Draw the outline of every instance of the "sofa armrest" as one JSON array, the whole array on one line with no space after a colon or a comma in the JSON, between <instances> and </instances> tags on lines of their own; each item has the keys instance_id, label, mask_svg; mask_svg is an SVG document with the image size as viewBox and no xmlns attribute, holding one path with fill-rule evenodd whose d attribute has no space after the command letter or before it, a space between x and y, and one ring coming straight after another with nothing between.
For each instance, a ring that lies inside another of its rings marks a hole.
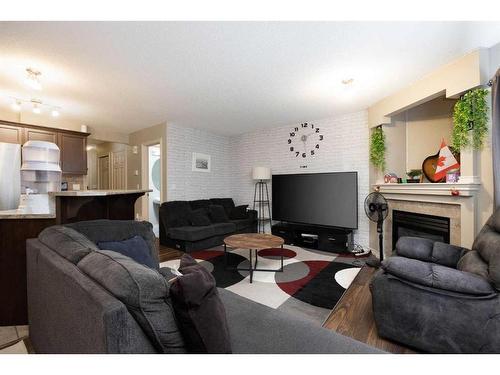
<instances>
[{"instance_id":1,"label":"sofa armrest","mask_svg":"<svg viewBox=\"0 0 500 375\"><path fill-rule=\"evenodd\" d=\"M258 217L258 214L256 210L249 209L247 212L249 220L250 219L252 219L252 221L256 221Z\"/></svg>"},{"instance_id":2,"label":"sofa armrest","mask_svg":"<svg viewBox=\"0 0 500 375\"><path fill-rule=\"evenodd\" d=\"M396 254L400 256L439 264L444 266L456 268L457 264L460 259L468 250L462 247L452 245L440 242L436 242L429 239L414 237L401 237L396 244Z\"/></svg>"},{"instance_id":3,"label":"sofa armrest","mask_svg":"<svg viewBox=\"0 0 500 375\"><path fill-rule=\"evenodd\" d=\"M383 270L388 273L399 278L416 284L448 291L478 296L484 296L496 293L489 282L485 279L477 275L436 264L398 256L393 256L383 261L382 266Z\"/></svg>"}]
</instances>

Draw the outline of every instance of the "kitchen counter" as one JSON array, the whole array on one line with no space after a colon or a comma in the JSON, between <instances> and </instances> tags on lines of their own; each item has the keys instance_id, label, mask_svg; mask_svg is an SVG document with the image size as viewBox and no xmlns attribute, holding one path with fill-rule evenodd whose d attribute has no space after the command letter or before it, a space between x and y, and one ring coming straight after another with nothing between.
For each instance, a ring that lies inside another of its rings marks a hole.
<instances>
[{"instance_id":1,"label":"kitchen counter","mask_svg":"<svg viewBox=\"0 0 500 375\"><path fill-rule=\"evenodd\" d=\"M19 207L16 209L0 211L0 220L3 219L55 219L56 215L55 204L54 200L46 194L35 194L31 195L21 195Z\"/></svg>"},{"instance_id":2,"label":"kitchen counter","mask_svg":"<svg viewBox=\"0 0 500 375\"><path fill-rule=\"evenodd\" d=\"M143 190L137 189L139 190L90 190L70 191L52 192L48 194L51 196L56 196L54 197L63 196L79 196L83 197L90 196L105 196L114 195L133 194L138 194L136 193L144 194L153 191L149 189L147 190Z\"/></svg>"}]
</instances>

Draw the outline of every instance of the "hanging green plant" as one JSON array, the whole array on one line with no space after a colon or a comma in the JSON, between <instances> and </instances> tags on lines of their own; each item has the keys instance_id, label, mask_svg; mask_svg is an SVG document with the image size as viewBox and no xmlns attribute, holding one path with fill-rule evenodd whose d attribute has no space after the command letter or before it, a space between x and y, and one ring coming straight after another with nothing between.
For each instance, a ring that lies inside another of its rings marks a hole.
<instances>
[{"instance_id":1,"label":"hanging green plant","mask_svg":"<svg viewBox=\"0 0 500 375\"><path fill-rule=\"evenodd\" d=\"M380 126L373 130L371 137L370 148L370 160L375 167L383 172L385 168L385 153L386 149L385 142L385 136L383 131L382 126Z\"/></svg>"},{"instance_id":2,"label":"hanging green plant","mask_svg":"<svg viewBox=\"0 0 500 375\"><path fill-rule=\"evenodd\" d=\"M486 100L489 91L485 89L476 89L468 92L461 97L454 106L453 120L454 124L452 136L452 145L456 150L464 149L471 146L475 149L479 149L483 146L484 138L488 131L488 108ZM472 131L472 137L469 136L469 131Z\"/></svg>"}]
</instances>

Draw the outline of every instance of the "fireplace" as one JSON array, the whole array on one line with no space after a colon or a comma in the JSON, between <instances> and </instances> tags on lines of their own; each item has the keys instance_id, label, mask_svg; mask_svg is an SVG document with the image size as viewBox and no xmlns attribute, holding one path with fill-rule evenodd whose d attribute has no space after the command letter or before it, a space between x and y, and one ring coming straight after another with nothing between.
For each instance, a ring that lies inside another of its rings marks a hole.
<instances>
[{"instance_id":1,"label":"fireplace","mask_svg":"<svg viewBox=\"0 0 500 375\"><path fill-rule=\"evenodd\" d=\"M394 251L397 240L401 237L405 236L422 237L441 242L450 243L450 218L423 214L403 211L393 210L392 223L392 248Z\"/></svg>"}]
</instances>

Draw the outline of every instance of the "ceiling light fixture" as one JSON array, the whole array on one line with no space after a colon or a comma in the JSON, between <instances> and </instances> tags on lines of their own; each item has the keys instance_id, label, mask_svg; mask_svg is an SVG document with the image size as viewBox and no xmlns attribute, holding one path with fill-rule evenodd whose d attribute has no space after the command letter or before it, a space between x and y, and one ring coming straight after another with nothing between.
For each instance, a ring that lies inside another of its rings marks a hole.
<instances>
[{"instance_id":1,"label":"ceiling light fixture","mask_svg":"<svg viewBox=\"0 0 500 375\"><path fill-rule=\"evenodd\" d=\"M22 104L20 100L16 99L15 99L11 105L11 107L14 111L18 112L21 111L21 104Z\"/></svg>"},{"instance_id":2,"label":"ceiling light fixture","mask_svg":"<svg viewBox=\"0 0 500 375\"><path fill-rule=\"evenodd\" d=\"M33 69L32 68L28 68L26 69L27 75L25 81L26 84L33 89L38 91L42 90L42 86L40 80L41 72Z\"/></svg>"},{"instance_id":3,"label":"ceiling light fixture","mask_svg":"<svg viewBox=\"0 0 500 375\"><path fill-rule=\"evenodd\" d=\"M41 112L41 108L39 107L43 104L42 103L40 100L36 99L32 99L31 102L33 105L33 110L32 108L33 113L38 114L42 113Z\"/></svg>"},{"instance_id":4,"label":"ceiling light fixture","mask_svg":"<svg viewBox=\"0 0 500 375\"><path fill-rule=\"evenodd\" d=\"M347 79L343 79L341 82L342 84L347 85L351 85L354 81L354 79L353 78L349 78Z\"/></svg>"},{"instance_id":5,"label":"ceiling light fixture","mask_svg":"<svg viewBox=\"0 0 500 375\"><path fill-rule=\"evenodd\" d=\"M52 117L59 117L60 114L58 110L54 108L55 109L52 109L51 113Z\"/></svg>"}]
</instances>

